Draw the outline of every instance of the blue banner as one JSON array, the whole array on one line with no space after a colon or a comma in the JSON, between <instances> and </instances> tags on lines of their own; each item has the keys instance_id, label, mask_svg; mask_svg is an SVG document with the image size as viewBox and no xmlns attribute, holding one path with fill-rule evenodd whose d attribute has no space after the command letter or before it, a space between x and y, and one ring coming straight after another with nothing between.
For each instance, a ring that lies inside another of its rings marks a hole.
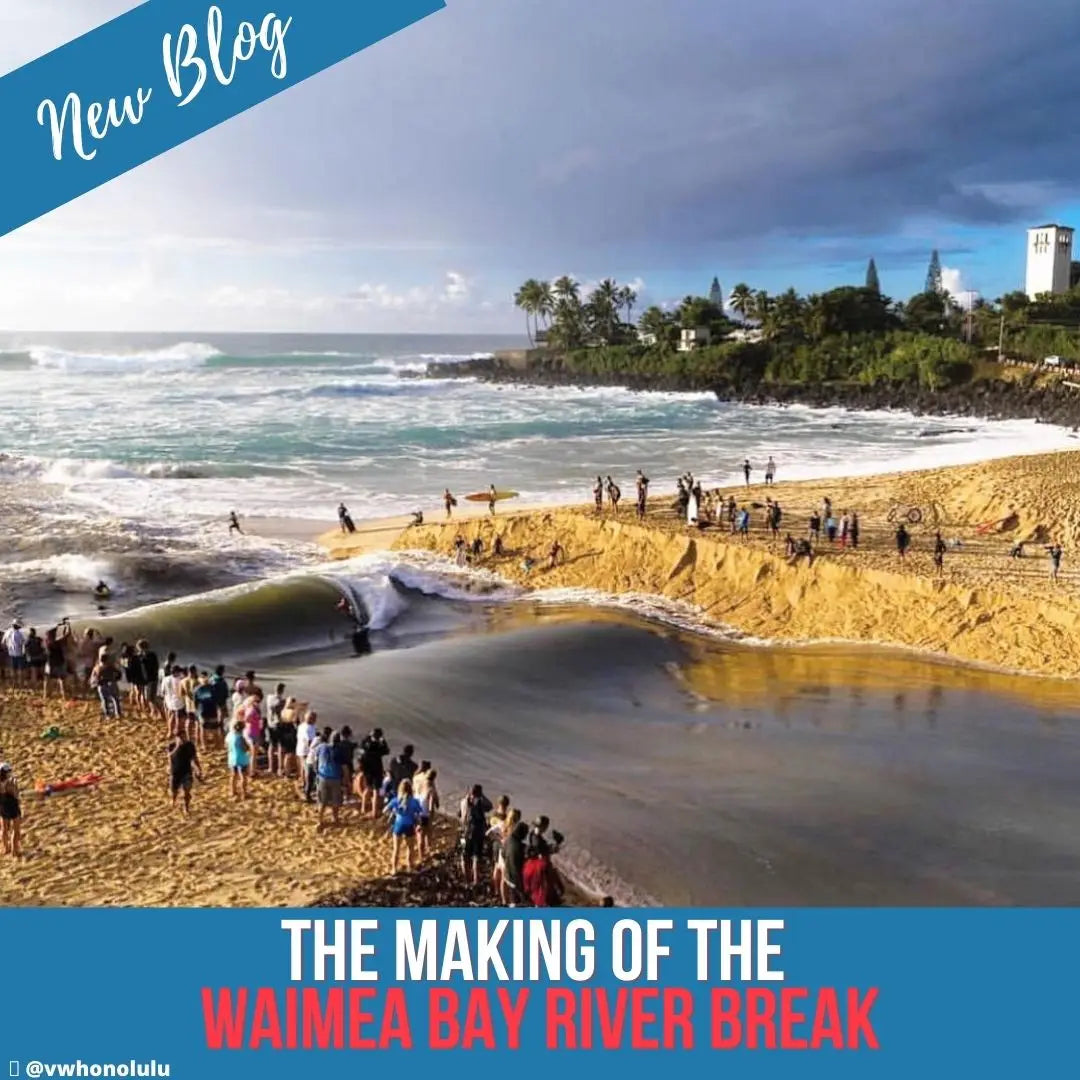
<instances>
[{"instance_id":1,"label":"blue banner","mask_svg":"<svg viewBox=\"0 0 1080 1080\"><path fill-rule=\"evenodd\" d=\"M1071 971L1080 916L1073 911L801 910L775 912L686 910L529 912L342 910L288 911L132 910L57 911L7 910L0 917L8 984L0 1028L11 1077L92 1076L231 1077L257 1071L262 1080L288 1080L346 1063L343 1055L376 1051L382 1071L449 1066L448 1078L482 1065L506 1076L593 1076L599 1063L632 1074L679 1064L702 1064L742 1078L967 1076L996 1077L1063 1075L1073 1070Z\"/></svg>"},{"instance_id":2,"label":"blue banner","mask_svg":"<svg viewBox=\"0 0 1080 1080\"><path fill-rule=\"evenodd\" d=\"M0 204L0 236L219 124L444 7L445 0L231 0L150 0L129 12L0 79L0 109L5 165Z\"/></svg>"}]
</instances>

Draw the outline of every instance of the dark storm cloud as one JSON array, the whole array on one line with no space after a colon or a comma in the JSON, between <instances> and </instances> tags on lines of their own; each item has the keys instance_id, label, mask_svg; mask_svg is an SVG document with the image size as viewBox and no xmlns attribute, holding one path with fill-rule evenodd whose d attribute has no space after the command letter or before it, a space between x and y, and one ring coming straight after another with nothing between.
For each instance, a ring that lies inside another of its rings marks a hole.
<instances>
[{"instance_id":1,"label":"dark storm cloud","mask_svg":"<svg viewBox=\"0 0 1080 1080\"><path fill-rule=\"evenodd\" d=\"M939 0L797 5L769 0L747 7L700 0L450 0L449 10L382 49L373 70L355 69L365 81L381 83L383 114L370 126L367 146L400 182L387 208L423 205L422 182L437 190L431 204L463 238L490 243L525 242L536 245L681 245L759 235L768 231L886 233L911 216L940 215L956 223L1002 223L1038 210L992 186L1039 180L1075 186L1080 173L1078 47L1080 43L1080 6L1071 0L1029 5L1007 0L948 5Z\"/></svg>"},{"instance_id":2,"label":"dark storm cloud","mask_svg":"<svg viewBox=\"0 0 1080 1080\"><path fill-rule=\"evenodd\" d=\"M1050 192L1066 197L1079 191L1080 7L1075 0L987 0L949 5L942 0L832 1L809 5L763 0L749 7L707 0L451 0L447 9L278 101L272 113L260 108L205 145L243 154L243 185L253 201L324 210L337 238L371 243L442 244L480 266L528 254L573 265L579 258L650 253L651 259L763 236L855 236L893 234L909 220L939 217L957 225L1002 224L1044 213Z\"/></svg>"}]
</instances>

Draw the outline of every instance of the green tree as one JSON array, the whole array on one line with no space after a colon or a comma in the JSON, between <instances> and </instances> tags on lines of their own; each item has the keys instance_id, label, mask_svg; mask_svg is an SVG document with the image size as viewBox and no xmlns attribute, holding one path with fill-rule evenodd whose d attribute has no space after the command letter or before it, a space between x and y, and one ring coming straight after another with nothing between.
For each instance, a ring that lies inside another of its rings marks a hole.
<instances>
[{"instance_id":1,"label":"green tree","mask_svg":"<svg viewBox=\"0 0 1080 1080\"><path fill-rule=\"evenodd\" d=\"M940 335L945 329L947 324L947 300L940 291L928 290L910 298L904 306L904 323L909 329L926 334Z\"/></svg>"},{"instance_id":2,"label":"green tree","mask_svg":"<svg viewBox=\"0 0 1080 1080\"><path fill-rule=\"evenodd\" d=\"M645 334L654 336L658 347L665 349L669 348L675 344L677 340L679 327L674 317L659 307L654 305L644 311L639 321L640 330Z\"/></svg>"},{"instance_id":3,"label":"green tree","mask_svg":"<svg viewBox=\"0 0 1080 1080\"><path fill-rule=\"evenodd\" d=\"M880 293L880 282L874 258L871 257L867 268L865 284L866 289L870 290L876 293Z\"/></svg>"},{"instance_id":4,"label":"green tree","mask_svg":"<svg viewBox=\"0 0 1080 1080\"><path fill-rule=\"evenodd\" d=\"M528 279L517 291L514 298L515 305L525 313L527 335L531 345L535 344L533 329L530 319L538 315L540 307L541 285L536 279Z\"/></svg>"},{"instance_id":5,"label":"green tree","mask_svg":"<svg viewBox=\"0 0 1080 1080\"><path fill-rule=\"evenodd\" d=\"M731 295L731 308L744 319L749 318L754 308L754 295L747 284L742 283L735 285Z\"/></svg>"},{"instance_id":6,"label":"green tree","mask_svg":"<svg viewBox=\"0 0 1080 1080\"><path fill-rule=\"evenodd\" d=\"M633 309L637 302L638 296L636 291L629 286L623 286L618 290L619 308L626 311L626 323L632 325L632 317Z\"/></svg>"},{"instance_id":7,"label":"green tree","mask_svg":"<svg viewBox=\"0 0 1080 1080\"><path fill-rule=\"evenodd\" d=\"M601 281L593 291L588 301L587 310L588 321L591 332L605 344L610 345L615 343L617 335L616 331L619 320L620 292L618 285L612 278L606 278Z\"/></svg>"}]
</instances>

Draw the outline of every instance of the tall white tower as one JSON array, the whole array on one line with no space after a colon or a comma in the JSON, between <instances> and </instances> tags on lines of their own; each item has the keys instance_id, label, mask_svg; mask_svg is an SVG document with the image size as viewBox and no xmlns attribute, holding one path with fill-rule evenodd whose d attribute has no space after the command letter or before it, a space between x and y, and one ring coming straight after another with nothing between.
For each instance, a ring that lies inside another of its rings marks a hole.
<instances>
[{"instance_id":1,"label":"tall white tower","mask_svg":"<svg viewBox=\"0 0 1080 1080\"><path fill-rule=\"evenodd\" d=\"M1074 229L1052 223L1028 230L1026 282L1026 293L1031 301L1042 293L1061 294L1069 291Z\"/></svg>"}]
</instances>

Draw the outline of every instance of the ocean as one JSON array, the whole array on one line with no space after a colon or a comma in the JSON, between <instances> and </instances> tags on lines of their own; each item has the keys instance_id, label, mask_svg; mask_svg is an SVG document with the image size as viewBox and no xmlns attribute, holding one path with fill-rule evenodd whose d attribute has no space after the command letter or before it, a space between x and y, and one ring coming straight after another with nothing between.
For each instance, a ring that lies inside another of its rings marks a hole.
<instances>
[{"instance_id":1,"label":"ocean","mask_svg":"<svg viewBox=\"0 0 1080 1080\"><path fill-rule=\"evenodd\" d=\"M662 493L686 470L719 485L737 478L743 458L777 460L778 480L940 466L1076 445L1068 431L1042 424L723 404L710 395L525 387L423 379L425 365L523 344L514 337L0 334L0 613L45 625L63 615L102 622L119 642L140 634L194 662L254 666L318 702L326 721L381 722L397 743L408 738L458 787L480 779L521 799L527 810L553 809L571 841L566 858L583 881L628 901L706 903L1080 903L1080 810L1072 781L1080 753L1067 705L1052 687L854 647L823 652L748 644L697 628L685 613L562 595L526 597L489 576L461 572L430 556L382 553L327 567L309 542L228 535L226 516L298 519L314 534L333 525L339 500L359 519L438 507L440 492L508 488L530 503L588 501L594 476L612 474L628 491L640 466ZM365 613L370 634L356 642L333 606L343 594ZM90 596L99 578L114 589L104 606Z\"/></svg>"}]
</instances>

